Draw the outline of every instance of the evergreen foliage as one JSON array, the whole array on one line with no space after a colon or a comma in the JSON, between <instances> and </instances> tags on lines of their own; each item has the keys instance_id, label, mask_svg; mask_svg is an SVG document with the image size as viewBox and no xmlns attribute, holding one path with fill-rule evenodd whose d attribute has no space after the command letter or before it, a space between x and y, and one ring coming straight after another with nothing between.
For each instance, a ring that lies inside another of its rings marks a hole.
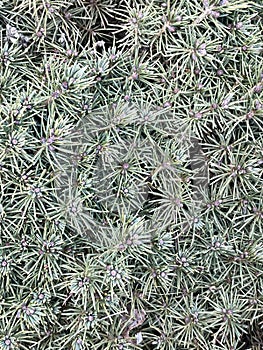
<instances>
[{"instance_id":1,"label":"evergreen foliage","mask_svg":"<svg viewBox=\"0 0 263 350\"><path fill-rule=\"evenodd\" d=\"M0 350L85 350L129 349L162 350L261 350L263 346L263 118L263 0L145 0L1 0L0 5L0 298Z\"/></svg>"}]
</instances>

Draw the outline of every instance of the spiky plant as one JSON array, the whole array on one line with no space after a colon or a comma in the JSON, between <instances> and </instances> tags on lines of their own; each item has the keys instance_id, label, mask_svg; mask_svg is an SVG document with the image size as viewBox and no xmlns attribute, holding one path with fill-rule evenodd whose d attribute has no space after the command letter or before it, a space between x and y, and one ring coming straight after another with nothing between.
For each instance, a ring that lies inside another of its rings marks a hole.
<instances>
[{"instance_id":1,"label":"spiky plant","mask_svg":"<svg viewBox=\"0 0 263 350\"><path fill-rule=\"evenodd\" d=\"M52 0L45 2L38 0L1 0L0 5L0 321L0 348L4 350L18 349L31 350L137 349L182 350L191 349L226 350L261 350L263 345L263 244L262 240L263 192L262 92L263 88L263 9L261 0L146 0L86 0Z\"/></svg>"}]
</instances>

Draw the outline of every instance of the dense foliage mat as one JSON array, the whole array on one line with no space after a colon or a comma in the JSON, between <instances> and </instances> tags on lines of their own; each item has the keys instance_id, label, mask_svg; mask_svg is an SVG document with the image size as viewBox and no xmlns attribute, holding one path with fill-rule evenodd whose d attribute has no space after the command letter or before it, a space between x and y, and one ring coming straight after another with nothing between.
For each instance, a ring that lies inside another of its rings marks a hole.
<instances>
[{"instance_id":1,"label":"dense foliage mat","mask_svg":"<svg viewBox=\"0 0 263 350\"><path fill-rule=\"evenodd\" d=\"M190 349L259 350L263 348L263 243L262 239L263 199L263 180L262 175L263 153L262 93L263 89L263 1L223 0L172 0L164 2L156 0L51 0L1 0L0 5L1 46L0 64L0 349L64 350L73 349L146 349L179 350Z\"/></svg>"}]
</instances>

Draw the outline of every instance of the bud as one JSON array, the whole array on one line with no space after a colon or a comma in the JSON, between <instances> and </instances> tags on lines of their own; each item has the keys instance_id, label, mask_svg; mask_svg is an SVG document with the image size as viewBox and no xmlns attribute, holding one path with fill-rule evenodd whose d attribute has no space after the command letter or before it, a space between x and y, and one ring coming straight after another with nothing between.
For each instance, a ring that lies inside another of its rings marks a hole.
<instances>
[{"instance_id":1,"label":"bud","mask_svg":"<svg viewBox=\"0 0 263 350\"><path fill-rule=\"evenodd\" d=\"M261 84L259 84L254 87L254 92L257 93L261 93L262 89L263 89L263 85Z\"/></svg>"},{"instance_id":2,"label":"bud","mask_svg":"<svg viewBox=\"0 0 263 350\"><path fill-rule=\"evenodd\" d=\"M220 12L216 11L212 11L211 13L212 17L217 18L221 17L220 16Z\"/></svg>"},{"instance_id":3,"label":"bud","mask_svg":"<svg viewBox=\"0 0 263 350\"><path fill-rule=\"evenodd\" d=\"M175 27L173 26L168 25L167 27L170 32L175 32Z\"/></svg>"},{"instance_id":4,"label":"bud","mask_svg":"<svg viewBox=\"0 0 263 350\"><path fill-rule=\"evenodd\" d=\"M243 25L242 22L238 22L235 26L235 28L239 30L240 29L241 29Z\"/></svg>"}]
</instances>

